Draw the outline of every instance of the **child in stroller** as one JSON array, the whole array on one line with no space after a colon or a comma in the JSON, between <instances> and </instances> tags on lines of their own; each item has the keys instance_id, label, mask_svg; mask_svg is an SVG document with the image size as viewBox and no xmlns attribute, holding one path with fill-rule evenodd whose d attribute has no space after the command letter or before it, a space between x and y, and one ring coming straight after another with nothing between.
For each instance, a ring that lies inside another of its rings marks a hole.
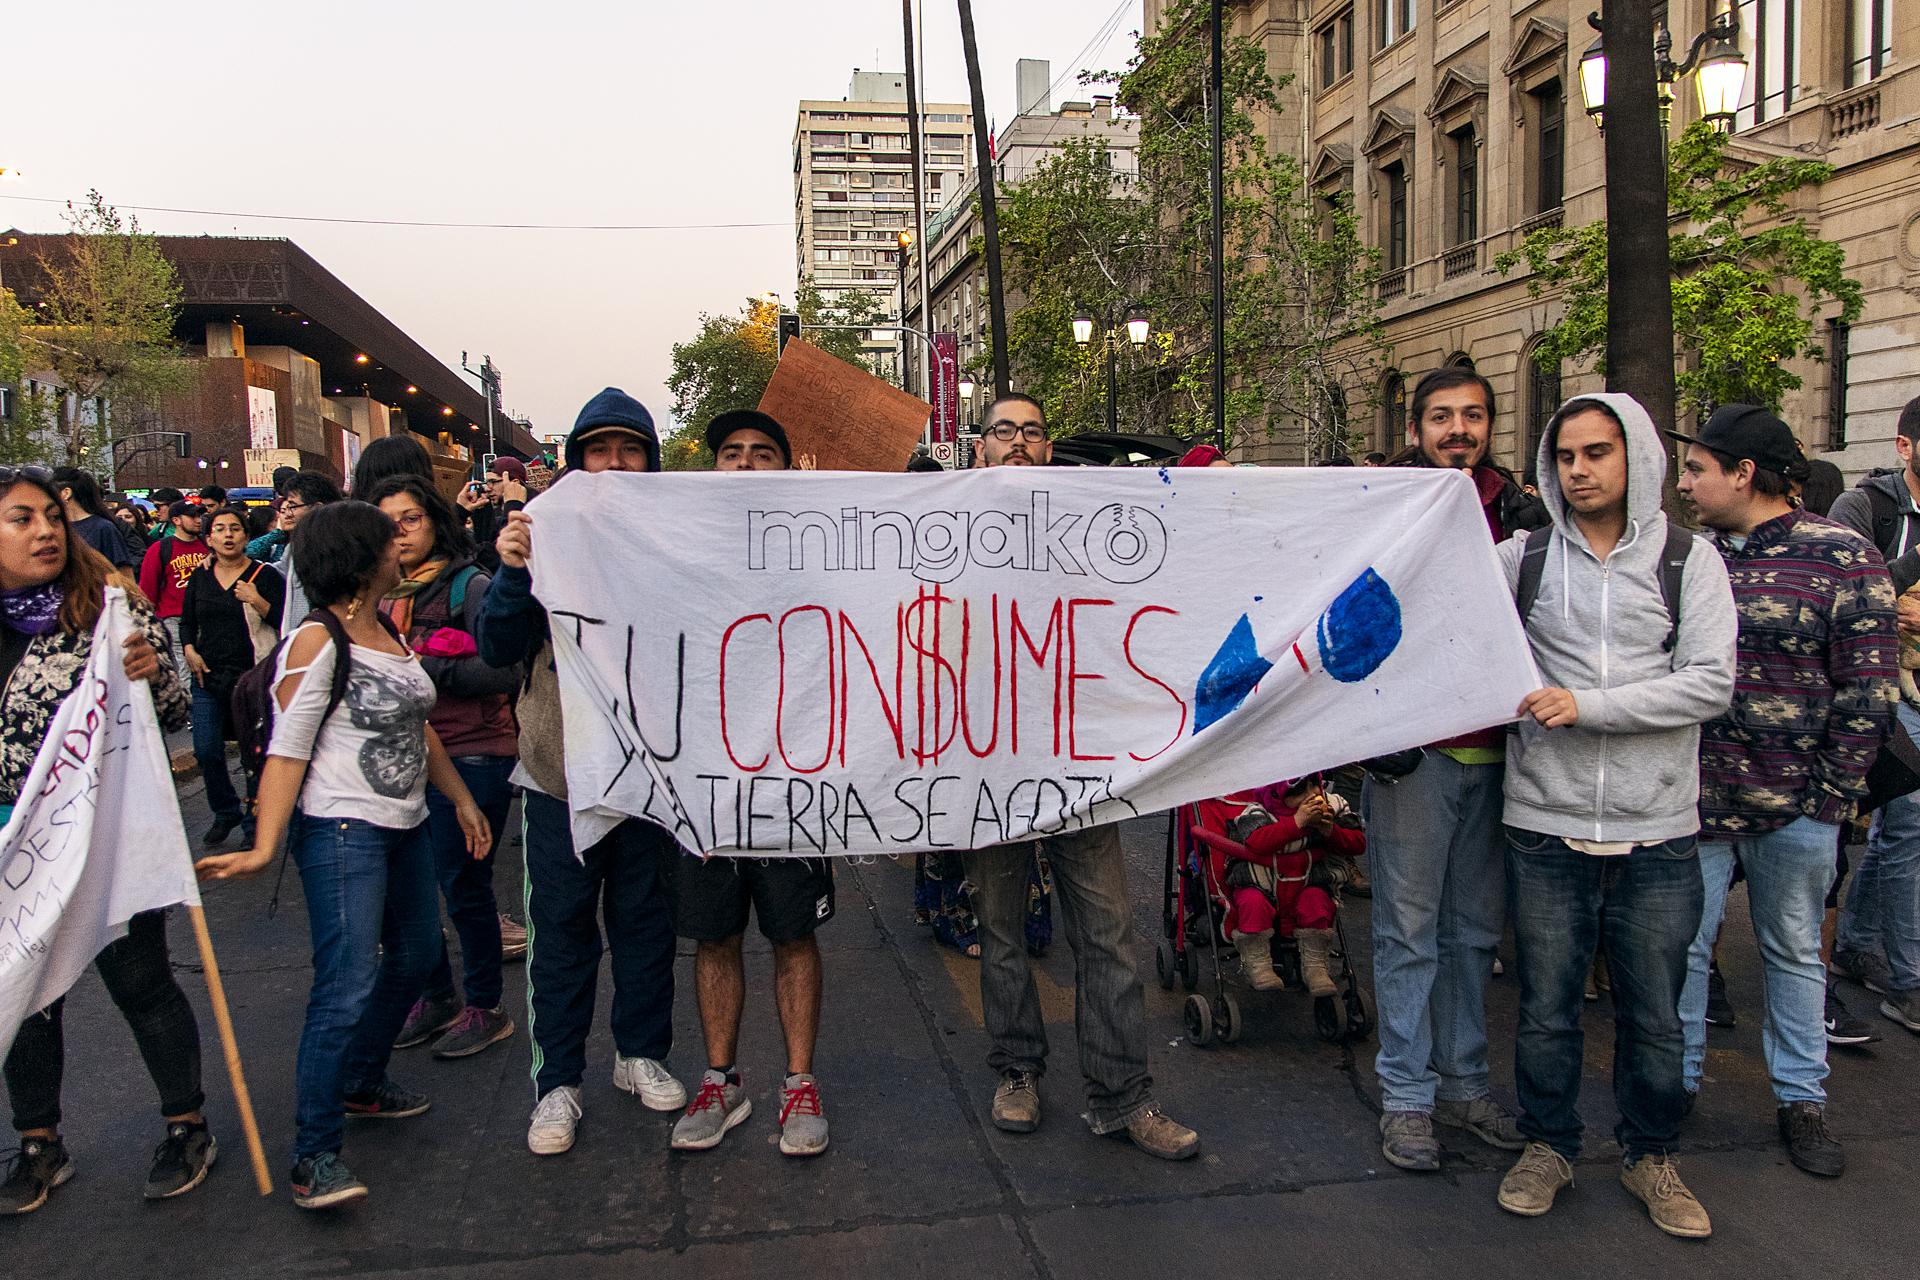
<instances>
[{"instance_id":1,"label":"child in stroller","mask_svg":"<svg viewBox=\"0 0 1920 1280\"><path fill-rule=\"evenodd\" d=\"M1226 859L1225 887L1231 905L1226 927L1240 957L1243 972L1255 990L1281 989L1285 984L1273 965L1272 942L1276 929L1296 940L1303 978L1311 996L1332 996L1338 991L1328 968L1334 936L1335 894L1367 844L1358 819L1341 797L1326 790L1319 775L1308 776L1199 803L1202 823L1246 848L1251 857Z\"/></svg>"}]
</instances>

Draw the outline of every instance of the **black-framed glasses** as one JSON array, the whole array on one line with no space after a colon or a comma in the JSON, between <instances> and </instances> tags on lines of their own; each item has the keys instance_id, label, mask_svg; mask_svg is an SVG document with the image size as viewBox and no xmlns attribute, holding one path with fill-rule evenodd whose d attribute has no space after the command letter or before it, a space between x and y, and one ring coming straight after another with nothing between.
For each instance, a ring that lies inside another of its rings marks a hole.
<instances>
[{"instance_id":1,"label":"black-framed glasses","mask_svg":"<svg viewBox=\"0 0 1920 1280\"><path fill-rule=\"evenodd\" d=\"M983 427L983 434L1001 442L1009 442L1017 438L1029 443L1038 443L1048 438L1044 426L1033 424L1018 426L1009 422L1000 422Z\"/></svg>"},{"instance_id":2,"label":"black-framed glasses","mask_svg":"<svg viewBox=\"0 0 1920 1280\"><path fill-rule=\"evenodd\" d=\"M52 470L34 465L0 466L0 485L10 485L21 478L42 484L52 484L53 478Z\"/></svg>"}]
</instances>

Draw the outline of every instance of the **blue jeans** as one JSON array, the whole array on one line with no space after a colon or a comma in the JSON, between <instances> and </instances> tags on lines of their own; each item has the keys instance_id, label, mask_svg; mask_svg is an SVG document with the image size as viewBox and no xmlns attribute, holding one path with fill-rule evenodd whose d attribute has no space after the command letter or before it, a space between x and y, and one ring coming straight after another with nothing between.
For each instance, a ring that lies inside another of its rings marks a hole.
<instances>
[{"instance_id":1,"label":"blue jeans","mask_svg":"<svg viewBox=\"0 0 1920 1280\"><path fill-rule=\"evenodd\" d=\"M1696 1092L1702 1085L1706 1039L1705 1019L1712 948L1721 927L1734 864L1732 845L1725 842L1702 842L1697 848L1704 890L1701 924L1688 953L1688 975L1678 1004L1684 1036L1684 1084L1689 1092Z\"/></svg>"},{"instance_id":2,"label":"blue jeans","mask_svg":"<svg viewBox=\"0 0 1920 1280\"><path fill-rule=\"evenodd\" d=\"M438 901L426 824L406 830L373 826L361 820L311 817L296 811L290 828L290 852L300 871L312 932L314 977L297 1059L295 1160L342 1147L344 1094L381 1081L395 1040L432 967L440 941Z\"/></svg>"},{"instance_id":3,"label":"blue jeans","mask_svg":"<svg viewBox=\"0 0 1920 1280\"><path fill-rule=\"evenodd\" d=\"M961 858L974 887L973 900L982 951L980 973L984 1018L991 1043L988 1064L997 1073L1015 1067L1043 1076L1049 1045L1025 942L1036 843L1051 869L1065 935L1075 959L1075 1034L1092 1131L1101 1134L1120 1131L1141 1117L1152 1105L1143 991L1134 954L1131 902L1118 826L1109 824L1052 837L965 851Z\"/></svg>"},{"instance_id":4,"label":"blue jeans","mask_svg":"<svg viewBox=\"0 0 1920 1280\"><path fill-rule=\"evenodd\" d=\"M208 803L216 822L239 823L243 816L243 807L231 780L227 764L224 729L226 708L201 682L188 675L192 698L191 708L193 751L205 782Z\"/></svg>"},{"instance_id":5,"label":"blue jeans","mask_svg":"<svg viewBox=\"0 0 1920 1280\"><path fill-rule=\"evenodd\" d=\"M1584 1057L1584 987L1597 947L1604 938L1615 1018L1614 1095L1621 1118L1614 1132L1628 1162L1674 1150L1684 1112L1681 1028L1677 1005L1686 974L1688 948L1698 930L1704 890L1692 835L1615 856L1595 856L1574 850L1560 838L1518 828L1507 828L1506 873L1514 914L1521 995L1516 1043L1516 1081L1522 1112L1517 1125L1527 1139L1546 1143L1568 1161L1579 1156L1583 1126L1577 1107Z\"/></svg>"},{"instance_id":6,"label":"blue jeans","mask_svg":"<svg viewBox=\"0 0 1920 1280\"><path fill-rule=\"evenodd\" d=\"M1823 1083L1828 1071L1824 1018L1825 970L1818 953L1826 896L1836 872L1837 827L1802 816L1777 832L1728 842L1745 870L1752 919L1765 973L1766 1014L1762 1029L1762 1043L1778 1105L1804 1101L1825 1103Z\"/></svg>"},{"instance_id":7,"label":"blue jeans","mask_svg":"<svg viewBox=\"0 0 1920 1280\"><path fill-rule=\"evenodd\" d=\"M1902 991L1920 987L1920 797L1920 793L1891 800L1875 816L1864 856L1854 874L1838 924L1835 951L1871 953L1883 946L1892 974L1892 988ZM1910 733L1920 739L1920 713L1903 702L1897 712Z\"/></svg>"},{"instance_id":8,"label":"blue jeans","mask_svg":"<svg viewBox=\"0 0 1920 1280\"><path fill-rule=\"evenodd\" d=\"M493 1010L501 1005L503 986L499 913L492 882L495 855L503 836L512 797L510 778L516 759L510 756L470 756L454 758L453 764L491 827L492 843L484 859L475 859L469 852L451 800L430 783L427 791L429 836L433 850L436 874L451 920L461 942L466 1005ZM425 986L422 997L435 1001L454 998L456 991L449 956L443 934L437 963Z\"/></svg>"},{"instance_id":9,"label":"blue jeans","mask_svg":"<svg viewBox=\"0 0 1920 1280\"><path fill-rule=\"evenodd\" d=\"M1505 882L1502 871L1503 764L1464 765L1430 748L1416 772L1389 785L1367 777L1362 795L1371 863L1374 984L1380 1045L1375 1064L1386 1110L1432 1112L1436 1099L1465 1102L1490 1095L1484 997L1504 924Z\"/></svg>"}]
</instances>

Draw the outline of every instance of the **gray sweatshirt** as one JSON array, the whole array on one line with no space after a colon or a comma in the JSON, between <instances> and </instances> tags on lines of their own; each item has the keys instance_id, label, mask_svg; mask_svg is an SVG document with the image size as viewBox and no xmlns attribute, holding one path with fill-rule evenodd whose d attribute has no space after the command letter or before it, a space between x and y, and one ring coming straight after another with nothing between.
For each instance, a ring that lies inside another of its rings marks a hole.
<instances>
[{"instance_id":1,"label":"gray sweatshirt","mask_svg":"<svg viewBox=\"0 0 1920 1280\"><path fill-rule=\"evenodd\" d=\"M1657 570L1669 523L1660 506L1668 454L1648 414L1628 395L1596 394L1623 422L1628 448L1628 529L1604 563L1596 556L1570 516L1544 436L1538 462L1539 485L1554 527L1539 591L1526 626L1534 657L1547 684L1574 692L1579 722L1548 731L1529 715L1509 741L1505 777L1505 822L1512 826L1570 839L1655 843L1697 832L1699 725L1726 710L1733 695L1737 617L1724 562L1711 542L1697 537L1683 573L1678 637L1671 655L1661 648L1672 623L1661 596ZM1517 589L1524 534L1497 548L1510 588Z\"/></svg>"}]
</instances>

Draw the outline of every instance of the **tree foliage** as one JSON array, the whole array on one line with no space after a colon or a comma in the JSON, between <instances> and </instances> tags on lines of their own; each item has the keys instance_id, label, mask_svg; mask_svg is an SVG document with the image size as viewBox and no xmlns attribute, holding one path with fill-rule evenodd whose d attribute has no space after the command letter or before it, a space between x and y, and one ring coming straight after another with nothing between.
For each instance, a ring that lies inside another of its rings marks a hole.
<instances>
[{"instance_id":1,"label":"tree foliage","mask_svg":"<svg viewBox=\"0 0 1920 1280\"><path fill-rule=\"evenodd\" d=\"M1706 413L1719 404L1745 402L1779 409L1786 393L1801 387L1804 380L1782 365L1797 354L1824 359L1825 349L1811 337L1821 306L1837 303L1839 320L1853 321L1865 306L1862 286L1845 275L1843 248L1821 239L1802 217L1790 216L1791 193L1827 181L1834 169L1823 162L1780 157L1750 166L1725 155L1728 137L1697 121L1673 144L1669 169L1670 247L1675 338L1684 359L1677 375L1680 413ZM1571 229L1543 228L1494 260L1503 273L1524 261L1534 273L1528 284L1534 297L1557 289L1566 305L1565 318L1548 330L1535 355L1545 369L1594 356L1596 370L1605 372L1607 337L1607 227L1602 221Z\"/></svg>"},{"instance_id":2,"label":"tree foliage","mask_svg":"<svg viewBox=\"0 0 1920 1280\"><path fill-rule=\"evenodd\" d=\"M662 466L670 470L708 469L714 464L702 435L711 419L726 410L757 407L778 362L777 319L784 306L776 296L748 298L737 316L700 313L700 335L672 348L672 370L667 383L678 425L663 445ZM838 304L829 308L810 277L801 280L796 307L803 326L844 325L850 328L811 330L803 335L810 344L867 372L873 372L862 346L864 329L891 321L891 313L882 300L859 289L845 293Z\"/></svg>"},{"instance_id":3,"label":"tree foliage","mask_svg":"<svg viewBox=\"0 0 1920 1280\"><path fill-rule=\"evenodd\" d=\"M175 270L152 237L141 231L136 218L124 217L93 190L82 206L69 205L65 216L69 229L55 250L38 257L37 306L12 316L18 360L24 371L45 371L56 388L40 403L28 396L24 407L38 428L54 428L53 445L70 465L83 465L88 446L102 448L166 396L190 389L198 370L173 339L174 310L181 297Z\"/></svg>"},{"instance_id":4,"label":"tree foliage","mask_svg":"<svg viewBox=\"0 0 1920 1280\"><path fill-rule=\"evenodd\" d=\"M1028 301L1009 325L1010 348L1024 388L1044 400L1058 435L1104 425L1105 351L1097 342L1081 348L1071 340L1069 321L1082 308L1119 326L1131 305L1148 313L1154 338L1143 351L1121 342L1117 391L1122 429L1168 430L1186 436L1210 433L1212 417L1210 128L1206 85L1210 54L1205 5L1196 0L1171 4L1126 71L1091 77L1115 85L1120 102L1138 118L1137 176L1116 174L1104 139L1070 140L1009 194L1001 223L1011 283ZM1306 188L1298 161L1269 142L1284 118L1276 84L1256 40L1226 40L1223 131L1227 420L1236 443L1288 433L1311 459L1351 444L1350 412L1372 399L1387 348L1374 297L1379 253L1363 244L1347 192L1327 198Z\"/></svg>"}]
</instances>

